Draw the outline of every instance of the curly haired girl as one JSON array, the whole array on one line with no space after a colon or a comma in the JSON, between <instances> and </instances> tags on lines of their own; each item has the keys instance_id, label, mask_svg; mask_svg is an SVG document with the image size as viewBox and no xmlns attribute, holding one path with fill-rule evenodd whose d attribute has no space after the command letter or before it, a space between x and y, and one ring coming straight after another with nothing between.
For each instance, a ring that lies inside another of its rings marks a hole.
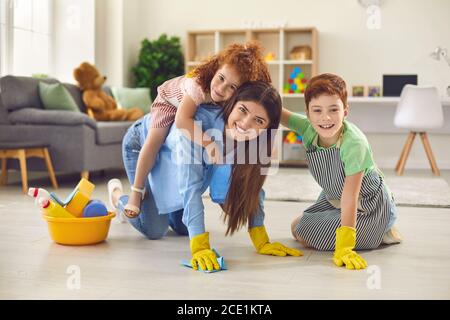
<instances>
[{"instance_id":1,"label":"curly haired girl","mask_svg":"<svg viewBox=\"0 0 450 320\"><path fill-rule=\"evenodd\" d=\"M151 111L152 115L149 133L142 148L138 159L135 177L131 195L124 211L125 215L131 218L136 217L140 211L140 203L145 194L145 178L154 165L157 154L167 135L170 127L174 121L177 127L192 141L206 148L207 154L211 163L219 162L218 146L206 135L197 133L202 133L201 129L194 122L194 117L198 105L205 103L211 103L221 107L231 98L239 86L247 81L262 81L270 84L271 80L267 65L264 60L261 46L255 42L250 42L246 44L231 44L225 49L202 64L188 74L167 81L158 88L158 94L152 105Z\"/></svg>"}]
</instances>

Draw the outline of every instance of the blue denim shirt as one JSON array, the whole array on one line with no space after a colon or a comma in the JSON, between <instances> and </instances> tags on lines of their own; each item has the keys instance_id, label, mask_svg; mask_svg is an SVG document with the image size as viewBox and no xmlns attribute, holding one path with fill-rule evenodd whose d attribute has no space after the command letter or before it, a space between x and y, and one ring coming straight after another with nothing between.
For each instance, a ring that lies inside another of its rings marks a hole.
<instances>
[{"instance_id":1,"label":"blue denim shirt","mask_svg":"<svg viewBox=\"0 0 450 320\"><path fill-rule=\"evenodd\" d=\"M154 167L149 175L149 182L155 202L160 214L167 214L184 208L183 217L183 222L188 229L190 238L205 232L204 209L202 194L209 188L212 201L219 204L224 203L228 191L231 171L231 165L212 165L205 162L204 148L194 143L181 133L173 124L168 135L157 156ZM203 131L220 143L223 134L224 126L223 118L219 115L220 107L208 105L200 105L197 110L194 121L201 121L200 125ZM249 228L263 225L264 219L264 191L261 190L259 201L260 205L256 214L249 224ZM150 114L144 117L143 136L147 136Z\"/></svg>"}]
</instances>

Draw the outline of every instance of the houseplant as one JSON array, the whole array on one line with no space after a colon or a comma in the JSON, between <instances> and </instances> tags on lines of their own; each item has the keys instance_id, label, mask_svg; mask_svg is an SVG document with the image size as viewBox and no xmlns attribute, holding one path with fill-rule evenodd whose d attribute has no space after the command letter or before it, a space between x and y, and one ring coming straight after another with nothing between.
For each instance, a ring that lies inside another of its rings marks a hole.
<instances>
[{"instance_id":1,"label":"houseplant","mask_svg":"<svg viewBox=\"0 0 450 320\"><path fill-rule=\"evenodd\" d=\"M184 60L179 37L169 37L165 34L162 34L158 39L151 41L144 39L141 47L138 64L131 69L135 77L135 87L149 87L153 101L157 95L157 87L167 80L182 75L184 72Z\"/></svg>"}]
</instances>

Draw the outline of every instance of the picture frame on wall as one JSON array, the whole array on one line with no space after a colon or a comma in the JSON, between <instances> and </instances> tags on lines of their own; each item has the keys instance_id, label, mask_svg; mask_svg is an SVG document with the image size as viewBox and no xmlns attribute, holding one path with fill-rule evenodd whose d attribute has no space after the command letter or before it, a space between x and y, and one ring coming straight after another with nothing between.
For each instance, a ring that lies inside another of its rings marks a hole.
<instances>
[{"instance_id":1,"label":"picture frame on wall","mask_svg":"<svg viewBox=\"0 0 450 320\"><path fill-rule=\"evenodd\" d=\"M379 86L368 86L368 96L371 97L381 97L381 87Z\"/></svg>"},{"instance_id":2,"label":"picture frame on wall","mask_svg":"<svg viewBox=\"0 0 450 320\"><path fill-rule=\"evenodd\" d=\"M365 87L360 85L357 85L352 87L352 96L357 97L364 97L365 89Z\"/></svg>"}]
</instances>

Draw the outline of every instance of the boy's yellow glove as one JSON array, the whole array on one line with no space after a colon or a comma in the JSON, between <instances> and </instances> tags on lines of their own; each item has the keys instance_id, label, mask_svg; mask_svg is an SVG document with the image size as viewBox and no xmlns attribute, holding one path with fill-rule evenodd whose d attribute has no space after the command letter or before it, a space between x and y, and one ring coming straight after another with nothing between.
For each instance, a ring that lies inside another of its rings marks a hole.
<instances>
[{"instance_id":1,"label":"boy's yellow glove","mask_svg":"<svg viewBox=\"0 0 450 320\"><path fill-rule=\"evenodd\" d=\"M284 256L288 255L295 256L301 256L304 254L300 250L289 248L278 242L272 243L269 242L269 238L266 231L264 226L260 226L249 229L249 234L254 246L258 253L266 255Z\"/></svg>"},{"instance_id":2,"label":"boy's yellow glove","mask_svg":"<svg viewBox=\"0 0 450 320\"><path fill-rule=\"evenodd\" d=\"M205 232L194 237L190 241L190 247L192 255L191 264L194 270L198 270L198 266L200 266L202 270L208 270L210 271L214 269L217 270L221 270L218 263L216 254L211 250L209 242L209 233Z\"/></svg>"},{"instance_id":3,"label":"boy's yellow glove","mask_svg":"<svg viewBox=\"0 0 450 320\"><path fill-rule=\"evenodd\" d=\"M336 265L340 267L344 265L348 269L363 269L367 267L367 262L359 255L353 250L356 245L356 229L351 227L342 226L336 230L336 242L334 255L333 260Z\"/></svg>"}]
</instances>

